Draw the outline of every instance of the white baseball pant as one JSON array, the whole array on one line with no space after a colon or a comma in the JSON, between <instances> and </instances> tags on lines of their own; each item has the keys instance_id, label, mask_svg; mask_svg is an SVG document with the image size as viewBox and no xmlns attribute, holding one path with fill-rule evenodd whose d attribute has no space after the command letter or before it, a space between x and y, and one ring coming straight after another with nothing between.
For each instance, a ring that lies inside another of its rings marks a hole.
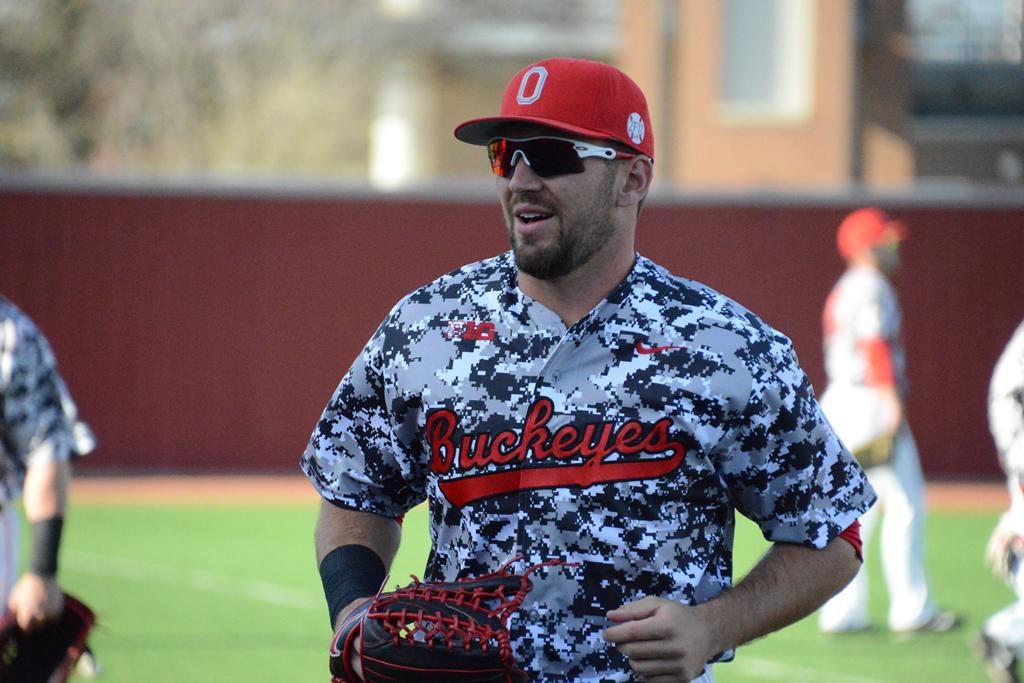
<instances>
[{"instance_id":1,"label":"white baseball pant","mask_svg":"<svg viewBox=\"0 0 1024 683\"><path fill-rule=\"evenodd\" d=\"M878 494L879 502L861 518L861 535L866 553L874 530L882 515L880 545L882 566L890 600L888 615L888 627L896 632L919 628L935 615L937 608L931 597L929 582L925 565L925 524L927 515L924 478L920 466L918 448L909 427L904 421L896 434L891 462L867 469L868 479ZM819 626L824 632L862 629L869 624L867 571L863 568L848 586L824 605L819 613Z\"/></svg>"}]
</instances>

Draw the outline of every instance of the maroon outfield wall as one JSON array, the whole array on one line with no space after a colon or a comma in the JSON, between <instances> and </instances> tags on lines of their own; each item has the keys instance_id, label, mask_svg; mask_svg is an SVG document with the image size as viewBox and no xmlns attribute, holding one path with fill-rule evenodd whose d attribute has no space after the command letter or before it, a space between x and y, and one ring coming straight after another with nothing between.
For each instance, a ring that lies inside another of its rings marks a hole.
<instances>
[{"instance_id":1,"label":"maroon outfield wall","mask_svg":"<svg viewBox=\"0 0 1024 683\"><path fill-rule=\"evenodd\" d=\"M0 189L0 290L33 316L51 340L80 409L100 437L101 447L81 467L87 470L280 470L294 467L325 401L367 337L399 296L443 272L506 248L494 201L445 202L377 196L333 197L78 190ZM906 205L892 211L910 224L912 232L896 282L903 300L912 392L908 411L920 444L926 474L932 477L987 477L999 474L985 419L985 393L992 364L1024 311L1024 212L1020 209ZM823 381L819 315L826 293L842 269L834 250L833 229L849 205L694 202L650 204L639 229L639 249L677 272L701 280L746 304L793 339L801 359L819 391Z\"/></svg>"}]
</instances>

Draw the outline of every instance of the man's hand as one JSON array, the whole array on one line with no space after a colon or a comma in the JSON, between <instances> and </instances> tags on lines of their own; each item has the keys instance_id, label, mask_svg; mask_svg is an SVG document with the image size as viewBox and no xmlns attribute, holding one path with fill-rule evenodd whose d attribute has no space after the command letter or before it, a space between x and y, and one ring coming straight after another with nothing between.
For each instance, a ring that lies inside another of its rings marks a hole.
<instances>
[{"instance_id":1,"label":"man's hand","mask_svg":"<svg viewBox=\"0 0 1024 683\"><path fill-rule=\"evenodd\" d=\"M838 536L821 550L785 543L774 543L738 585L700 605L688 606L661 598L649 597L630 603L608 613L608 618L618 624L605 630L604 637L629 658L632 669L650 683L687 682L699 676L705 663L719 653L780 629L808 615L848 583L862 566L853 546Z\"/></svg>"},{"instance_id":2,"label":"man's hand","mask_svg":"<svg viewBox=\"0 0 1024 683\"><path fill-rule=\"evenodd\" d=\"M27 571L20 578L13 588L7 605L14 614L19 627L27 633L32 631L61 614L64 601L61 589L55 578L44 578Z\"/></svg>"},{"instance_id":3,"label":"man's hand","mask_svg":"<svg viewBox=\"0 0 1024 683\"><path fill-rule=\"evenodd\" d=\"M359 654L361 650L361 636L357 635L353 643L353 647L350 656L349 661L359 680L363 680L362 664ZM373 596L368 596L365 598L360 598L353 601L346 606L340 611L336 622L334 626L336 633L349 614L365 601Z\"/></svg>"},{"instance_id":4,"label":"man's hand","mask_svg":"<svg viewBox=\"0 0 1024 683\"><path fill-rule=\"evenodd\" d=\"M1017 566L1024 554L1024 538L1017 533L1010 512L1003 512L996 526L991 533L986 546L986 563L996 576L1012 584Z\"/></svg>"},{"instance_id":5,"label":"man's hand","mask_svg":"<svg viewBox=\"0 0 1024 683\"><path fill-rule=\"evenodd\" d=\"M700 675L705 665L717 652L707 625L702 622L700 608L686 606L678 602L656 597L647 597L608 612L608 618L618 624L605 630L604 638L629 658L631 668L649 683L687 683Z\"/></svg>"},{"instance_id":6,"label":"man's hand","mask_svg":"<svg viewBox=\"0 0 1024 683\"><path fill-rule=\"evenodd\" d=\"M385 569L389 567L394 558L400 543L401 527L395 520L374 514L350 510L333 505L328 500L322 500L315 533L318 565L323 562L326 555L335 549L350 544L364 545L376 552L384 563ZM362 598L352 601L339 612L333 625L335 634L348 615L366 599ZM362 667L357 655L349 660L355 672L362 678ZM361 643L361 639L357 638L352 649L358 653Z\"/></svg>"}]
</instances>

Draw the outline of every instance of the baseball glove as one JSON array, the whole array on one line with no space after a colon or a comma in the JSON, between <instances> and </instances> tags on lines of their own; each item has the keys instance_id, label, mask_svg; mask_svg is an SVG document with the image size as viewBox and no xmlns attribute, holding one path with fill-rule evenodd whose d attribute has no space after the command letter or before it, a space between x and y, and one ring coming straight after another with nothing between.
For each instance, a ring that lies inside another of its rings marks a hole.
<instances>
[{"instance_id":1,"label":"baseball glove","mask_svg":"<svg viewBox=\"0 0 1024 683\"><path fill-rule=\"evenodd\" d=\"M0 620L0 679L6 683L17 683L64 682L85 648L87 637L96 620L95 614L88 606L71 596L64 593L64 608L62 614L55 620L29 633L24 632L17 624L12 613L6 612Z\"/></svg>"},{"instance_id":2,"label":"baseball glove","mask_svg":"<svg viewBox=\"0 0 1024 683\"><path fill-rule=\"evenodd\" d=\"M1003 513L989 538L986 548L986 563L996 576L1011 584L1024 556L1024 538L1015 531L1013 522L1009 513Z\"/></svg>"},{"instance_id":3,"label":"baseball glove","mask_svg":"<svg viewBox=\"0 0 1024 683\"><path fill-rule=\"evenodd\" d=\"M861 466L866 469L872 467L884 464L890 461L893 453L895 433L890 433L878 437L859 447L852 450L852 454Z\"/></svg>"},{"instance_id":4,"label":"baseball glove","mask_svg":"<svg viewBox=\"0 0 1024 683\"><path fill-rule=\"evenodd\" d=\"M518 683L527 681L526 673L518 668L513 655L507 623L533 586L528 575L542 567L568 564L557 560L536 564L520 574L511 573L509 566L519 558L513 558L496 572L477 578L448 582L424 583L414 576L411 585L369 598L348 616L334 635L330 648L330 667L334 683L379 683L410 679L419 683L464 682ZM361 637L358 653L362 667L362 680L351 668L351 659L357 637Z\"/></svg>"}]
</instances>

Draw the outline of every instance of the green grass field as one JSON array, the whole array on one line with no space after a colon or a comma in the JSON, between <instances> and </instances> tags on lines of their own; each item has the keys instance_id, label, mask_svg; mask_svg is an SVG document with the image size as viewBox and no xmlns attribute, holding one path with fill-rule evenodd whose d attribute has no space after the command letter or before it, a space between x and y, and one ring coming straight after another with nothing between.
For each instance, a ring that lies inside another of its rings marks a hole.
<instances>
[{"instance_id":1,"label":"green grass field","mask_svg":"<svg viewBox=\"0 0 1024 683\"><path fill-rule=\"evenodd\" d=\"M62 574L67 588L94 606L101 620L92 642L103 667L100 681L110 683L327 681L326 650L330 632L313 556L312 532L316 506L282 505L251 507L161 505L143 506L75 504L69 517L62 554ZM996 514L934 513L929 520L929 560L935 591L941 604L965 616L963 627L949 634L900 639L881 629L869 634L829 638L818 634L811 618L739 650L736 661L716 667L716 680L725 683L752 681L855 683L982 682L987 680L969 651L969 642L985 617L1011 601L1013 595L986 572L980 557ZM390 583L404 582L409 573L421 574L427 540L425 512L419 508L406 519L403 544ZM766 546L754 527L744 521L737 533L737 576L743 573ZM876 561L870 561L874 596L872 611L877 623L884 624L884 591Z\"/></svg>"}]
</instances>

